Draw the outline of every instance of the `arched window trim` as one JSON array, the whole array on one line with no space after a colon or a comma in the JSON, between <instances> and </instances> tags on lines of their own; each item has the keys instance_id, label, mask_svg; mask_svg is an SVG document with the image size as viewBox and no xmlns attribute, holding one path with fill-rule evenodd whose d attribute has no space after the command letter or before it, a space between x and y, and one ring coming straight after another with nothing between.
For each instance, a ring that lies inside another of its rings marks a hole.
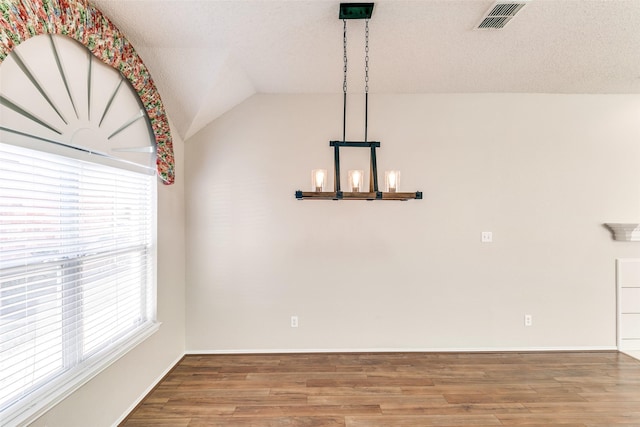
<instances>
[{"instance_id":1,"label":"arched window trim","mask_svg":"<svg viewBox=\"0 0 640 427\"><path fill-rule=\"evenodd\" d=\"M55 34L68 36L85 45L94 56L117 70L130 82L137 93L148 115L155 138L157 155L156 164L159 177L164 184L172 184L175 178L173 144L167 116L159 93L147 68L130 43L112 22L86 0L0 0L0 64L16 46L34 36L45 34Z\"/></svg>"}]
</instances>

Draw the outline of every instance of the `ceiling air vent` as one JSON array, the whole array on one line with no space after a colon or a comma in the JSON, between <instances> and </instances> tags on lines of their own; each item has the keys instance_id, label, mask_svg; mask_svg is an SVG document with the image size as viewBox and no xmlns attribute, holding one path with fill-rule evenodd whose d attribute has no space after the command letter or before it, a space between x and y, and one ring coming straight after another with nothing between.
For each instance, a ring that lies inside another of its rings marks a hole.
<instances>
[{"instance_id":1,"label":"ceiling air vent","mask_svg":"<svg viewBox=\"0 0 640 427\"><path fill-rule=\"evenodd\" d=\"M527 2L526 0L518 1L496 2L488 11L482 19L480 23L477 27L477 29L501 29L525 6Z\"/></svg>"}]
</instances>

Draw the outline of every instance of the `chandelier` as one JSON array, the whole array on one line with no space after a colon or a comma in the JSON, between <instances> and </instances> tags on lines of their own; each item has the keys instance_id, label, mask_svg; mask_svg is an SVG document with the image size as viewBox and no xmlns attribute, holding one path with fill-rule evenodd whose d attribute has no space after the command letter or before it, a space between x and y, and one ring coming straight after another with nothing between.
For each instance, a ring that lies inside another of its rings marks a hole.
<instances>
[{"instance_id":1,"label":"chandelier","mask_svg":"<svg viewBox=\"0 0 640 427\"><path fill-rule=\"evenodd\" d=\"M380 147L380 141L368 141L369 58L369 20L372 15L374 3L340 3L339 17L343 22L343 58L344 62L343 93L343 128L342 139L329 142L330 147L334 147L334 191L326 191L327 175L327 169L313 169L312 174L312 180L311 191L296 191L295 196L298 200L310 199L329 200L399 200L422 199L422 192L399 192L400 171L396 170L385 171L384 191L380 191L380 183L378 177L376 149ZM347 68L347 21L353 19L365 19L365 108L364 141L346 141ZM364 188L364 180L365 176L363 170L348 170L348 184L345 192L342 188L340 170L340 151L341 147L350 148L364 148L370 151L369 187L367 192Z\"/></svg>"}]
</instances>

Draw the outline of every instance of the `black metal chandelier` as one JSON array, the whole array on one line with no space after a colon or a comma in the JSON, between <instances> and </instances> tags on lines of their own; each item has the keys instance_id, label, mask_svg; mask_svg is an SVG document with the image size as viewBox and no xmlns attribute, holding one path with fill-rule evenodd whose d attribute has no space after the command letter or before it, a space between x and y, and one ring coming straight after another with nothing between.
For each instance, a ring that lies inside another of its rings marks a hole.
<instances>
[{"instance_id":1,"label":"black metal chandelier","mask_svg":"<svg viewBox=\"0 0 640 427\"><path fill-rule=\"evenodd\" d=\"M343 58L344 62L343 97L343 129L342 140L329 141L329 145L334 148L334 191L325 191L325 186L327 179L327 172L323 169L312 170L312 185L313 191L296 191L295 195L298 200L310 199L327 200L399 200L422 199L422 192L399 192L399 185L400 171L385 171L385 191L379 191L379 185L376 155L376 148L380 148L380 141L368 141L369 50L369 20L372 15L374 3L340 3L339 19L343 20ZM364 141L346 141L346 134L347 70L347 23L348 19L365 19L365 114ZM340 147L365 148L370 149L369 191L363 191L364 172L359 170L351 170L348 174L349 179L348 191L343 191L341 187L340 174Z\"/></svg>"}]
</instances>

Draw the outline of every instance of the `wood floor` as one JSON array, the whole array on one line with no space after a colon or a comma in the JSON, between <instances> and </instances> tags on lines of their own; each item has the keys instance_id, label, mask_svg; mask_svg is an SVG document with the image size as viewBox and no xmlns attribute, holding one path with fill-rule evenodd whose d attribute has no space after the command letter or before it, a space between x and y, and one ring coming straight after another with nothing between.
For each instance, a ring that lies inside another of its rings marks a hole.
<instances>
[{"instance_id":1,"label":"wood floor","mask_svg":"<svg viewBox=\"0 0 640 427\"><path fill-rule=\"evenodd\" d=\"M126 426L248 426L299 427L456 426L544 426L581 427L640 426L640 361L618 352L590 352L586 353L439 353L225 355L186 356L176 367L121 425Z\"/></svg>"}]
</instances>

